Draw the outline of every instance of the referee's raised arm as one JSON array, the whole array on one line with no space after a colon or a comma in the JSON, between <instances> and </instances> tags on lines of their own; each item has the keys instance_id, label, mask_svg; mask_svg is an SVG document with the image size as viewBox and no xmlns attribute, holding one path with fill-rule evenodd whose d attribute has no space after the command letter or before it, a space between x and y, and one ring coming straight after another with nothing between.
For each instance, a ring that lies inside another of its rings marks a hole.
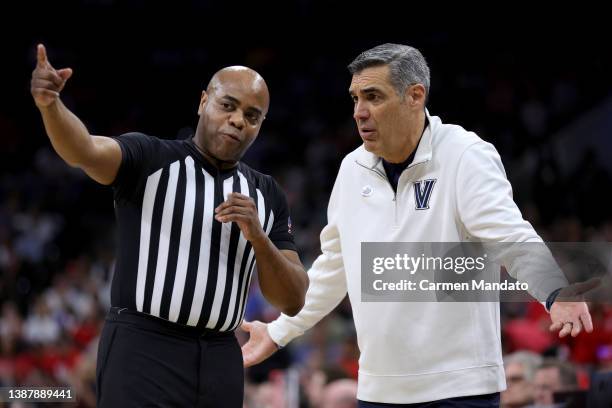
<instances>
[{"instance_id":1,"label":"referee's raised arm","mask_svg":"<svg viewBox=\"0 0 612 408\"><path fill-rule=\"evenodd\" d=\"M44 45L40 44L37 47L37 64L32 74L31 91L35 103L41 113L46 132L55 150L66 163L72 166L81 168L93 179L99 183L107 185L113 182L120 166L122 158L121 150L117 142L111 138L100 136L92 136L80 119L69 110L62 102L60 98L60 93L73 72L71 68L65 68L57 70L49 63Z\"/></svg>"}]
</instances>

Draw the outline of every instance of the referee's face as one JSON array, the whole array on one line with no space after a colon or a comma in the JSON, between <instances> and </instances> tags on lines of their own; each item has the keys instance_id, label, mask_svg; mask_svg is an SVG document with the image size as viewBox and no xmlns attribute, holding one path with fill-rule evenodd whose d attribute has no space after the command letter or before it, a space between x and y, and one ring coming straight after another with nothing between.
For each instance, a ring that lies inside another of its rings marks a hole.
<instances>
[{"instance_id":1,"label":"referee's face","mask_svg":"<svg viewBox=\"0 0 612 408\"><path fill-rule=\"evenodd\" d=\"M218 160L225 162L237 162L241 158L257 136L268 109L269 99L267 87L264 81L256 72L244 67L233 67L222 70L213 77L207 91L203 92L199 110L200 117L196 134L198 141L206 152Z\"/></svg>"},{"instance_id":2,"label":"referee's face","mask_svg":"<svg viewBox=\"0 0 612 408\"><path fill-rule=\"evenodd\" d=\"M349 91L354 103L354 117L360 135L363 141L365 149L390 162L397 163L404 161L410 154L415 145L413 139L417 129L420 124L418 115L423 113L424 93L424 88L421 84L409 87L403 97L399 95L391 82L389 68L386 64L367 68L354 74Z\"/></svg>"}]
</instances>

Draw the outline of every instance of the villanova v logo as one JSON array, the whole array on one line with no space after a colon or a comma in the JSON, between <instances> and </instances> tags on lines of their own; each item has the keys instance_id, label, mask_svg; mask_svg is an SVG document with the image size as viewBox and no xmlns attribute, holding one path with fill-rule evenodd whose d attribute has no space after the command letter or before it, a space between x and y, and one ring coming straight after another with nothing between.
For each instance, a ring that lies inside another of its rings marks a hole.
<instances>
[{"instance_id":1,"label":"villanova v logo","mask_svg":"<svg viewBox=\"0 0 612 408\"><path fill-rule=\"evenodd\" d=\"M436 179L429 179L422 181L417 181L414 183L415 201L415 208L418 210L422 210L429 209L429 202L431 195Z\"/></svg>"}]
</instances>

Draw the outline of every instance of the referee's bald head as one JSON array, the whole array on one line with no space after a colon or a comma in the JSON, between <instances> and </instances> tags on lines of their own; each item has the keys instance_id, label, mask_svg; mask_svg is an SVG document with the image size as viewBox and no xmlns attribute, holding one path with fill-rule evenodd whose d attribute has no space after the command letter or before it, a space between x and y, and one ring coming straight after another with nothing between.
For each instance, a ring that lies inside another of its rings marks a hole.
<instances>
[{"instance_id":1,"label":"referee's bald head","mask_svg":"<svg viewBox=\"0 0 612 408\"><path fill-rule=\"evenodd\" d=\"M267 84L260 74L250 68L242 66L231 66L222 69L215 73L208 84L206 90L202 92L198 113L200 117L195 137L197 145L214 161L223 166L234 165L241 158L257 136L268 111L270 98Z\"/></svg>"},{"instance_id":2,"label":"referee's bald head","mask_svg":"<svg viewBox=\"0 0 612 408\"><path fill-rule=\"evenodd\" d=\"M230 66L221 69L215 73L207 85L206 92L210 94L214 93L219 90L232 85L237 85L246 90L249 90L260 99L262 106L265 106L265 114L268 111L270 98L268 88L266 83L262 76L256 71L248 67L242 66Z\"/></svg>"}]
</instances>

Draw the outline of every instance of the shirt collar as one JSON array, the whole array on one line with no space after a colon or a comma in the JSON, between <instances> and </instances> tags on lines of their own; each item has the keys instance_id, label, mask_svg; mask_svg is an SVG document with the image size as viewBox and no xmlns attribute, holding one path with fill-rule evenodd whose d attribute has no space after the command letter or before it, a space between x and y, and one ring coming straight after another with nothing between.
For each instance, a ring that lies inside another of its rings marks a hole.
<instances>
[{"instance_id":1,"label":"shirt collar","mask_svg":"<svg viewBox=\"0 0 612 408\"><path fill-rule=\"evenodd\" d=\"M431 160L432 154L432 127L434 123L427 109L425 109L426 119L426 126L422 135L420 141L414 154L414 158L407 168L413 167L414 166ZM356 159L359 164L370 169L374 170L376 169L384 173L384 168L382 162L382 158L364 149L360 149Z\"/></svg>"}]
</instances>

